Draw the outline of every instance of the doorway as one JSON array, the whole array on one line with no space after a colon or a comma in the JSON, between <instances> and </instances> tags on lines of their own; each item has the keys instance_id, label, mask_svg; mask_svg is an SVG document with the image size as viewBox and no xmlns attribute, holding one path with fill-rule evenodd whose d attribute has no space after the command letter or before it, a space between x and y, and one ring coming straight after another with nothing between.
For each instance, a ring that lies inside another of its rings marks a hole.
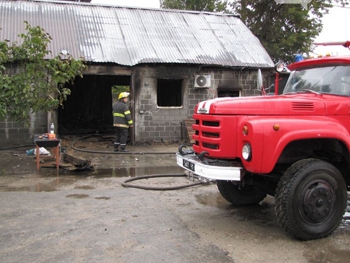
<instances>
[{"instance_id":1,"label":"doorway","mask_svg":"<svg viewBox=\"0 0 350 263\"><path fill-rule=\"evenodd\" d=\"M67 100L58 109L58 132L62 134L66 134L98 132L114 132L113 125L112 105L113 101L112 88L114 86L131 86L131 76L107 75L84 75L83 78L77 77L73 84L66 86L71 89L71 95L69 95Z\"/></svg>"}]
</instances>

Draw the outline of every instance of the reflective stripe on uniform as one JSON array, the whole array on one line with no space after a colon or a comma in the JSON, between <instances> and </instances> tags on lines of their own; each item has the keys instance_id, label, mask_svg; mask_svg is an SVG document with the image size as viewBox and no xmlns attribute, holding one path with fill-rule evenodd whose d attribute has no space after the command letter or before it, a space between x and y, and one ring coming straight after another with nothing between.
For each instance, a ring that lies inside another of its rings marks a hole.
<instances>
[{"instance_id":1,"label":"reflective stripe on uniform","mask_svg":"<svg viewBox=\"0 0 350 263\"><path fill-rule=\"evenodd\" d=\"M113 116L116 117L120 117L125 118L125 115L120 113L113 113Z\"/></svg>"},{"instance_id":2,"label":"reflective stripe on uniform","mask_svg":"<svg viewBox=\"0 0 350 263\"><path fill-rule=\"evenodd\" d=\"M115 128L116 127L129 128L129 125L125 124L114 124Z\"/></svg>"}]
</instances>

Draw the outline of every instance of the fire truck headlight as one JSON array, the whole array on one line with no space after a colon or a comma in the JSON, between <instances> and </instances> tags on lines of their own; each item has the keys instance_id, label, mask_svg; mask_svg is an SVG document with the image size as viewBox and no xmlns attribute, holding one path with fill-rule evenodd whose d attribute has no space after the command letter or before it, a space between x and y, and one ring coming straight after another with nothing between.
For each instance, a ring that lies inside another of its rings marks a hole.
<instances>
[{"instance_id":1,"label":"fire truck headlight","mask_svg":"<svg viewBox=\"0 0 350 263\"><path fill-rule=\"evenodd\" d=\"M247 143L243 146L242 151L242 156L244 160L249 161L250 161L252 157L252 153L251 146L249 143Z\"/></svg>"}]
</instances>

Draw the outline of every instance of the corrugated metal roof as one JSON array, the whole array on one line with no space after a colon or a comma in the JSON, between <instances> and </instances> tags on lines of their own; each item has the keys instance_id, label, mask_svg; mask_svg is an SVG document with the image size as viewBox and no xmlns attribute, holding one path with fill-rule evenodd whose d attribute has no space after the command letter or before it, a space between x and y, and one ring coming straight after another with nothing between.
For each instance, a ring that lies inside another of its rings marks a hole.
<instances>
[{"instance_id":1,"label":"corrugated metal roof","mask_svg":"<svg viewBox=\"0 0 350 263\"><path fill-rule=\"evenodd\" d=\"M53 55L57 55L61 50L68 50L70 54L76 58L83 57L90 62L109 62L127 66L131 66L143 63L180 63L246 67L273 67L273 62L259 41L243 23L239 17L232 15L174 10L138 8L115 6L104 6L92 4L74 2L24 1L0 1L0 40L8 39L12 41L18 40L17 35L25 31L24 21L28 21L31 26L40 26L54 38L49 47Z\"/></svg>"}]
</instances>

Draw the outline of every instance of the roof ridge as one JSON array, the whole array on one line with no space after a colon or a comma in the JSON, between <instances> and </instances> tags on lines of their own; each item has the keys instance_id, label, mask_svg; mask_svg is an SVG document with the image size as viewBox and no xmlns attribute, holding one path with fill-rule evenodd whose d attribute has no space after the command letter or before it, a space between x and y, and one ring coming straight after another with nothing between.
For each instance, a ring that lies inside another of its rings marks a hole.
<instances>
[{"instance_id":1,"label":"roof ridge","mask_svg":"<svg viewBox=\"0 0 350 263\"><path fill-rule=\"evenodd\" d=\"M209 15L224 16L228 16L239 17L241 16L237 13L221 13L217 12L201 11L189 10L171 9L155 8L147 7L143 7L125 6L121 5L101 4L99 3L81 2L65 1L45 0L20 0L15 2L31 2L46 3L59 4L74 5L93 6L113 8L120 8L135 9L139 9L156 11L165 12L183 13L202 14ZM0 0L0 2L13 2L15 1L9 0Z\"/></svg>"}]
</instances>

